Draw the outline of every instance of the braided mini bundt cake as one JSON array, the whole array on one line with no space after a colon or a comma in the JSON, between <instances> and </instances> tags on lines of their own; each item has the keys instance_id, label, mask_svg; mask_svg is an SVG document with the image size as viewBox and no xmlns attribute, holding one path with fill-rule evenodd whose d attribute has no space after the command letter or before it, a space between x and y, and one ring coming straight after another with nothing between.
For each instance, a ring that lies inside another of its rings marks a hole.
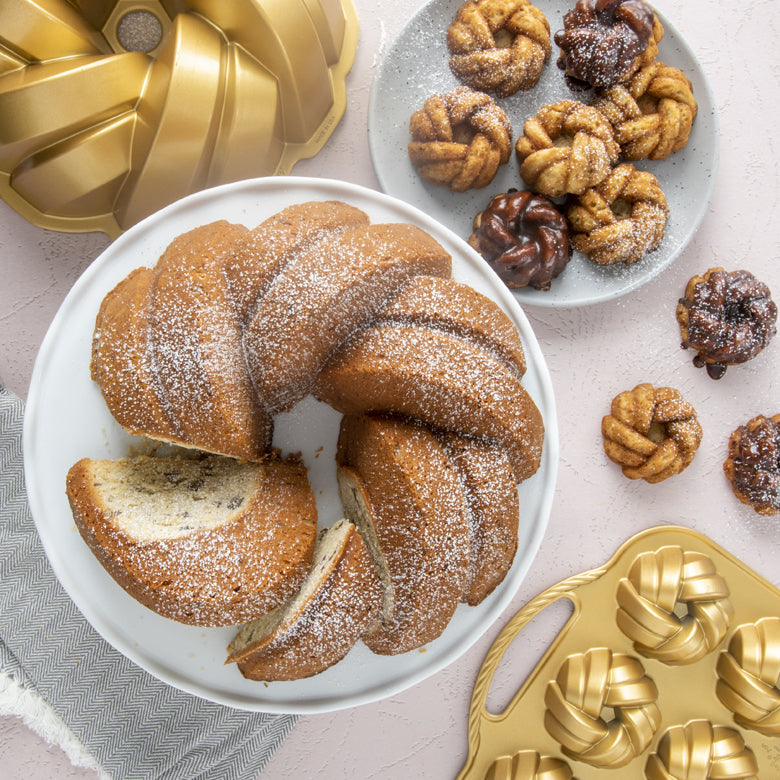
<instances>
[{"instance_id":1,"label":"braided mini bundt cake","mask_svg":"<svg viewBox=\"0 0 780 780\"><path fill-rule=\"evenodd\" d=\"M450 54L449 67L458 78L473 89L485 91L494 91L498 97L507 97L521 90L529 90L537 84L544 64L551 53L550 32L549 24L543 12L526 0L468 0L459 8L455 19L447 30L447 43Z\"/></svg>"},{"instance_id":2,"label":"braided mini bundt cake","mask_svg":"<svg viewBox=\"0 0 780 780\"><path fill-rule=\"evenodd\" d=\"M602 182L570 200L566 213L572 231L571 238L574 248L586 255L596 264L605 265L620 263L630 264L636 262L658 247L664 235L669 211L667 200L658 180L651 172L638 170L631 163L621 163L611 170Z\"/></svg>"},{"instance_id":3,"label":"braided mini bundt cake","mask_svg":"<svg viewBox=\"0 0 780 780\"><path fill-rule=\"evenodd\" d=\"M409 127L411 139L407 149L410 159L422 179L436 185L446 186L456 193L485 187L493 180L500 165L507 164L511 155L512 126L506 113L490 95L462 86L443 94L436 94L428 97L422 108L412 114Z\"/></svg>"},{"instance_id":4,"label":"braided mini bundt cake","mask_svg":"<svg viewBox=\"0 0 780 780\"><path fill-rule=\"evenodd\" d=\"M641 383L631 390L620 393L612 400L610 413L602 419L603 446L608 458L622 467L623 474L630 479L643 479L649 483L657 483L683 471L692 461L702 440L702 430L694 408L674 388L656 387L648 383Z\"/></svg>"},{"instance_id":5,"label":"braided mini bundt cake","mask_svg":"<svg viewBox=\"0 0 780 780\"><path fill-rule=\"evenodd\" d=\"M628 81L601 92L592 105L607 117L614 129L616 139L621 148L621 157L625 160L661 160L685 147L698 109L690 81L681 70L655 60L638 70Z\"/></svg>"},{"instance_id":6,"label":"braided mini bundt cake","mask_svg":"<svg viewBox=\"0 0 780 780\"><path fill-rule=\"evenodd\" d=\"M212 470L229 473L238 466L274 479L274 490L301 508L308 534L295 531L280 512L264 513L262 502L250 502L248 489L224 503L225 486L193 477L176 480L178 493L165 482L169 470L160 457L150 459L163 470L157 481L130 477L109 501L92 462L84 462L67 488L81 530L100 561L123 587L159 613L205 626L250 621L229 652L251 679L283 679L317 673L340 659L361 636L378 653L400 653L432 640L445 629L457 603L479 604L504 579L517 551L518 483L532 476L540 466L544 434L542 415L523 385L525 354L516 327L496 303L451 277L451 257L428 233L410 224L374 224L362 211L341 202L317 201L287 207L251 230L219 220L174 238L154 267L134 270L104 297L94 330L91 372L113 416L127 431L187 450L175 460L192 470L206 456ZM309 393L344 414L337 458L344 513L353 524L330 526L329 543L313 552L317 516L303 464L281 460L270 448L274 414L287 410ZM216 582L206 569L188 574L175 562L180 552L191 556L203 548L232 560L232 577L219 576L231 608L207 610L199 605L217 590ZM251 589L241 584L241 544L271 558L274 582ZM226 524L251 506L257 528L267 527L277 540L272 552L260 535L225 544ZM358 586L380 595L354 600L354 610L337 608L329 594L349 592ZM126 459L125 472L143 472L137 457ZM298 672L289 663L297 651L307 655ZM206 513L189 521L188 500ZM165 553L131 553L144 543ZM406 589L401 582L427 581L426 588ZM420 625L420 600L427 593L426 619ZM176 545L162 538L174 522ZM357 566L334 561L347 551ZM374 567L366 573L364 541ZM175 591L182 606L170 605L168 593ZM351 628L346 633L334 628L333 620ZM339 637L318 643L330 631Z\"/></svg>"},{"instance_id":7,"label":"braided mini bundt cake","mask_svg":"<svg viewBox=\"0 0 780 780\"><path fill-rule=\"evenodd\" d=\"M538 112L524 122L523 135L516 140L515 148L523 180L539 193L552 198L568 194L579 194L603 181L610 173L612 165L617 162L620 150L609 122L599 111L576 100L561 100L541 107Z\"/></svg>"}]
</instances>

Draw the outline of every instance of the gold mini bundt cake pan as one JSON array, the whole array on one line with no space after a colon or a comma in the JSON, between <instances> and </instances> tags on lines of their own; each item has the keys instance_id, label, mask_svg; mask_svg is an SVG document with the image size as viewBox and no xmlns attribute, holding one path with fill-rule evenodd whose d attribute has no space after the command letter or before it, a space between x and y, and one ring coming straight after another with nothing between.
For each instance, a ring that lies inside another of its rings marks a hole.
<instances>
[{"instance_id":1,"label":"gold mini bundt cake pan","mask_svg":"<svg viewBox=\"0 0 780 780\"><path fill-rule=\"evenodd\" d=\"M745 780L776 777L780 750L780 591L702 534L682 527L662 526L641 532L625 542L605 565L559 582L527 603L504 627L487 654L475 683L468 723L469 756L457 780L595 780L612 777L627 780ZM562 599L570 601L573 613L502 713L488 708L488 694L494 677L508 673L501 661L524 627L545 608Z\"/></svg>"},{"instance_id":2,"label":"gold mini bundt cake pan","mask_svg":"<svg viewBox=\"0 0 780 780\"><path fill-rule=\"evenodd\" d=\"M242 179L288 173L296 161L319 152L342 116L346 105L345 77L353 63L359 26L352 0L33 0L9 0L0 4L0 197L32 223L45 228L73 232L100 230L113 237L162 207L194 191Z\"/></svg>"}]
</instances>

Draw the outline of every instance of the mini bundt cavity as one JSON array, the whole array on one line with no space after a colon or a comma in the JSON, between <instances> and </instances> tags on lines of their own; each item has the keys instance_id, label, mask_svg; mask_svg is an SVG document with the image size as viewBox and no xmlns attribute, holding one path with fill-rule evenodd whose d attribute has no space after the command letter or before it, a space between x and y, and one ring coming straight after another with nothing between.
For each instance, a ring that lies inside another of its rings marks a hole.
<instances>
[{"instance_id":1,"label":"mini bundt cavity","mask_svg":"<svg viewBox=\"0 0 780 780\"><path fill-rule=\"evenodd\" d=\"M709 269L704 275L692 277L687 284L684 297L679 300L675 315L680 326L683 349L691 348L697 351L692 363L698 367L705 366L710 377L718 380L725 374L727 366L746 362L755 357L765 348L776 333L777 309L768 286L746 270L728 271L719 267Z\"/></svg>"},{"instance_id":2,"label":"mini bundt cavity","mask_svg":"<svg viewBox=\"0 0 780 780\"><path fill-rule=\"evenodd\" d=\"M493 197L486 209L475 217L469 243L510 288L532 287L539 290L549 290L552 282L566 267L572 256L568 224L565 218L550 199L527 190L511 190Z\"/></svg>"}]
</instances>

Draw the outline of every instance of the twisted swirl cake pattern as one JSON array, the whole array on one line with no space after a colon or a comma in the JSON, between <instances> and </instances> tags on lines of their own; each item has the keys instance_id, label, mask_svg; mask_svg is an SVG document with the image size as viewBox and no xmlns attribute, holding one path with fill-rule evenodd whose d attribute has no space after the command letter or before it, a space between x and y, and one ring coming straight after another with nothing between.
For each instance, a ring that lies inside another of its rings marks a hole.
<instances>
[{"instance_id":1,"label":"twisted swirl cake pattern","mask_svg":"<svg viewBox=\"0 0 780 780\"><path fill-rule=\"evenodd\" d=\"M661 714L656 702L658 693L655 685L636 658L604 648L594 648L584 653L569 656L563 664L556 679L549 683L545 695L545 726L550 734L559 741L566 754L595 767L621 767L643 752L650 743L661 720ZM601 714L605 708L611 708L615 718L607 722Z\"/></svg>"},{"instance_id":2,"label":"twisted swirl cake pattern","mask_svg":"<svg viewBox=\"0 0 780 780\"><path fill-rule=\"evenodd\" d=\"M343 500L345 513L364 535L373 522L368 549L387 563L381 624L374 620L364 639L376 653L403 652L438 637L461 600L476 606L503 580L517 550L518 482L533 476L540 464L545 430L540 412L523 385L526 359L517 329L497 303L451 278L451 256L428 233L409 223L374 224L364 212L338 201L313 201L286 207L252 230L220 220L179 235L166 249L155 266L130 273L103 300L94 331L91 371L113 416L127 431L193 450L196 458L205 452L256 465L272 461L273 418L310 394L344 414L339 441L339 479L370 498L359 508L380 514L383 506L395 507L387 519L359 523ZM413 561L408 551L416 544L432 577L424 576L414 593L407 593L394 570ZM242 671L274 675L239 641ZM311 606L301 596L299 605L279 619L305 646L289 616L311 614ZM259 649L277 617L245 632ZM340 652L326 653L310 668L320 670L342 656ZM310 578L304 588L311 594L339 590L320 586ZM364 624L376 611L376 605L361 605ZM424 524L425 517L430 538L413 537ZM387 538L403 540L404 548L396 552Z\"/></svg>"},{"instance_id":3,"label":"twisted swirl cake pattern","mask_svg":"<svg viewBox=\"0 0 780 780\"><path fill-rule=\"evenodd\" d=\"M447 30L447 42L450 53L449 67L459 79L474 89L495 92L498 97L507 97L521 90L528 90L537 84L544 64L551 53L550 28L544 13L526 0L479 0L465 3L458 10L456 18Z\"/></svg>"},{"instance_id":4,"label":"twisted swirl cake pattern","mask_svg":"<svg viewBox=\"0 0 780 780\"><path fill-rule=\"evenodd\" d=\"M610 459L621 466L624 475L631 479L641 478L650 483L656 483L681 472L692 462L702 438L702 430L693 407L673 388L656 388L648 383L642 383L631 390L620 393L612 401L610 414L602 419L605 452Z\"/></svg>"},{"instance_id":5,"label":"twisted swirl cake pattern","mask_svg":"<svg viewBox=\"0 0 780 780\"><path fill-rule=\"evenodd\" d=\"M488 95L462 85L444 94L433 95L411 116L409 128L412 139L408 145L409 157L423 179L437 185L448 186L452 191L459 192L487 186L495 176L499 166L507 163L511 155L512 126L506 112Z\"/></svg>"}]
</instances>

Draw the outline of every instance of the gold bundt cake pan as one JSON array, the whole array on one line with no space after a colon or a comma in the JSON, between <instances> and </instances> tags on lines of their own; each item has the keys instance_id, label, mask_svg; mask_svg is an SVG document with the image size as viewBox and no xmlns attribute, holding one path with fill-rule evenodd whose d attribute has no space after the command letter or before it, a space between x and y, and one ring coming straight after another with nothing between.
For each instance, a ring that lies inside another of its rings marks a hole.
<instances>
[{"instance_id":1,"label":"gold bundt cake pan","mask_svg":"<svg viewBox=\"0 0 780 780\"><path fill-rule=\"evenodd\" d=\"M0 5L0 197L32 223L45 228L75 232L99 230L113 237L162 207L195 191L240 179L287 174L298 160L318 153L343 115L346 104L345 77L353 63L359 26L352 0L37 0L9 0Z\"/></svg>"},{"instance_id":2,"label":"gold bundt cake pan","mask_svg":"<svg viewBox=\"0 0 780 780\"><path fill-rule=\"evenodd\" d=\"M596 780L615 776L623 780L674 780L691 777L745 780L777 776L777 756L780 752L780 591L701 533L677 526L661 526L641 532L625 542L605 565L570 577L533 598L506 624L488 652L475 682L468 723L469 754L457 780ZM573 612L503 711L488 710L488 695L493 681L511 673L504 657L527 624L549 606L561 600L569 601Z\"/></svg>"}]
</instances>

